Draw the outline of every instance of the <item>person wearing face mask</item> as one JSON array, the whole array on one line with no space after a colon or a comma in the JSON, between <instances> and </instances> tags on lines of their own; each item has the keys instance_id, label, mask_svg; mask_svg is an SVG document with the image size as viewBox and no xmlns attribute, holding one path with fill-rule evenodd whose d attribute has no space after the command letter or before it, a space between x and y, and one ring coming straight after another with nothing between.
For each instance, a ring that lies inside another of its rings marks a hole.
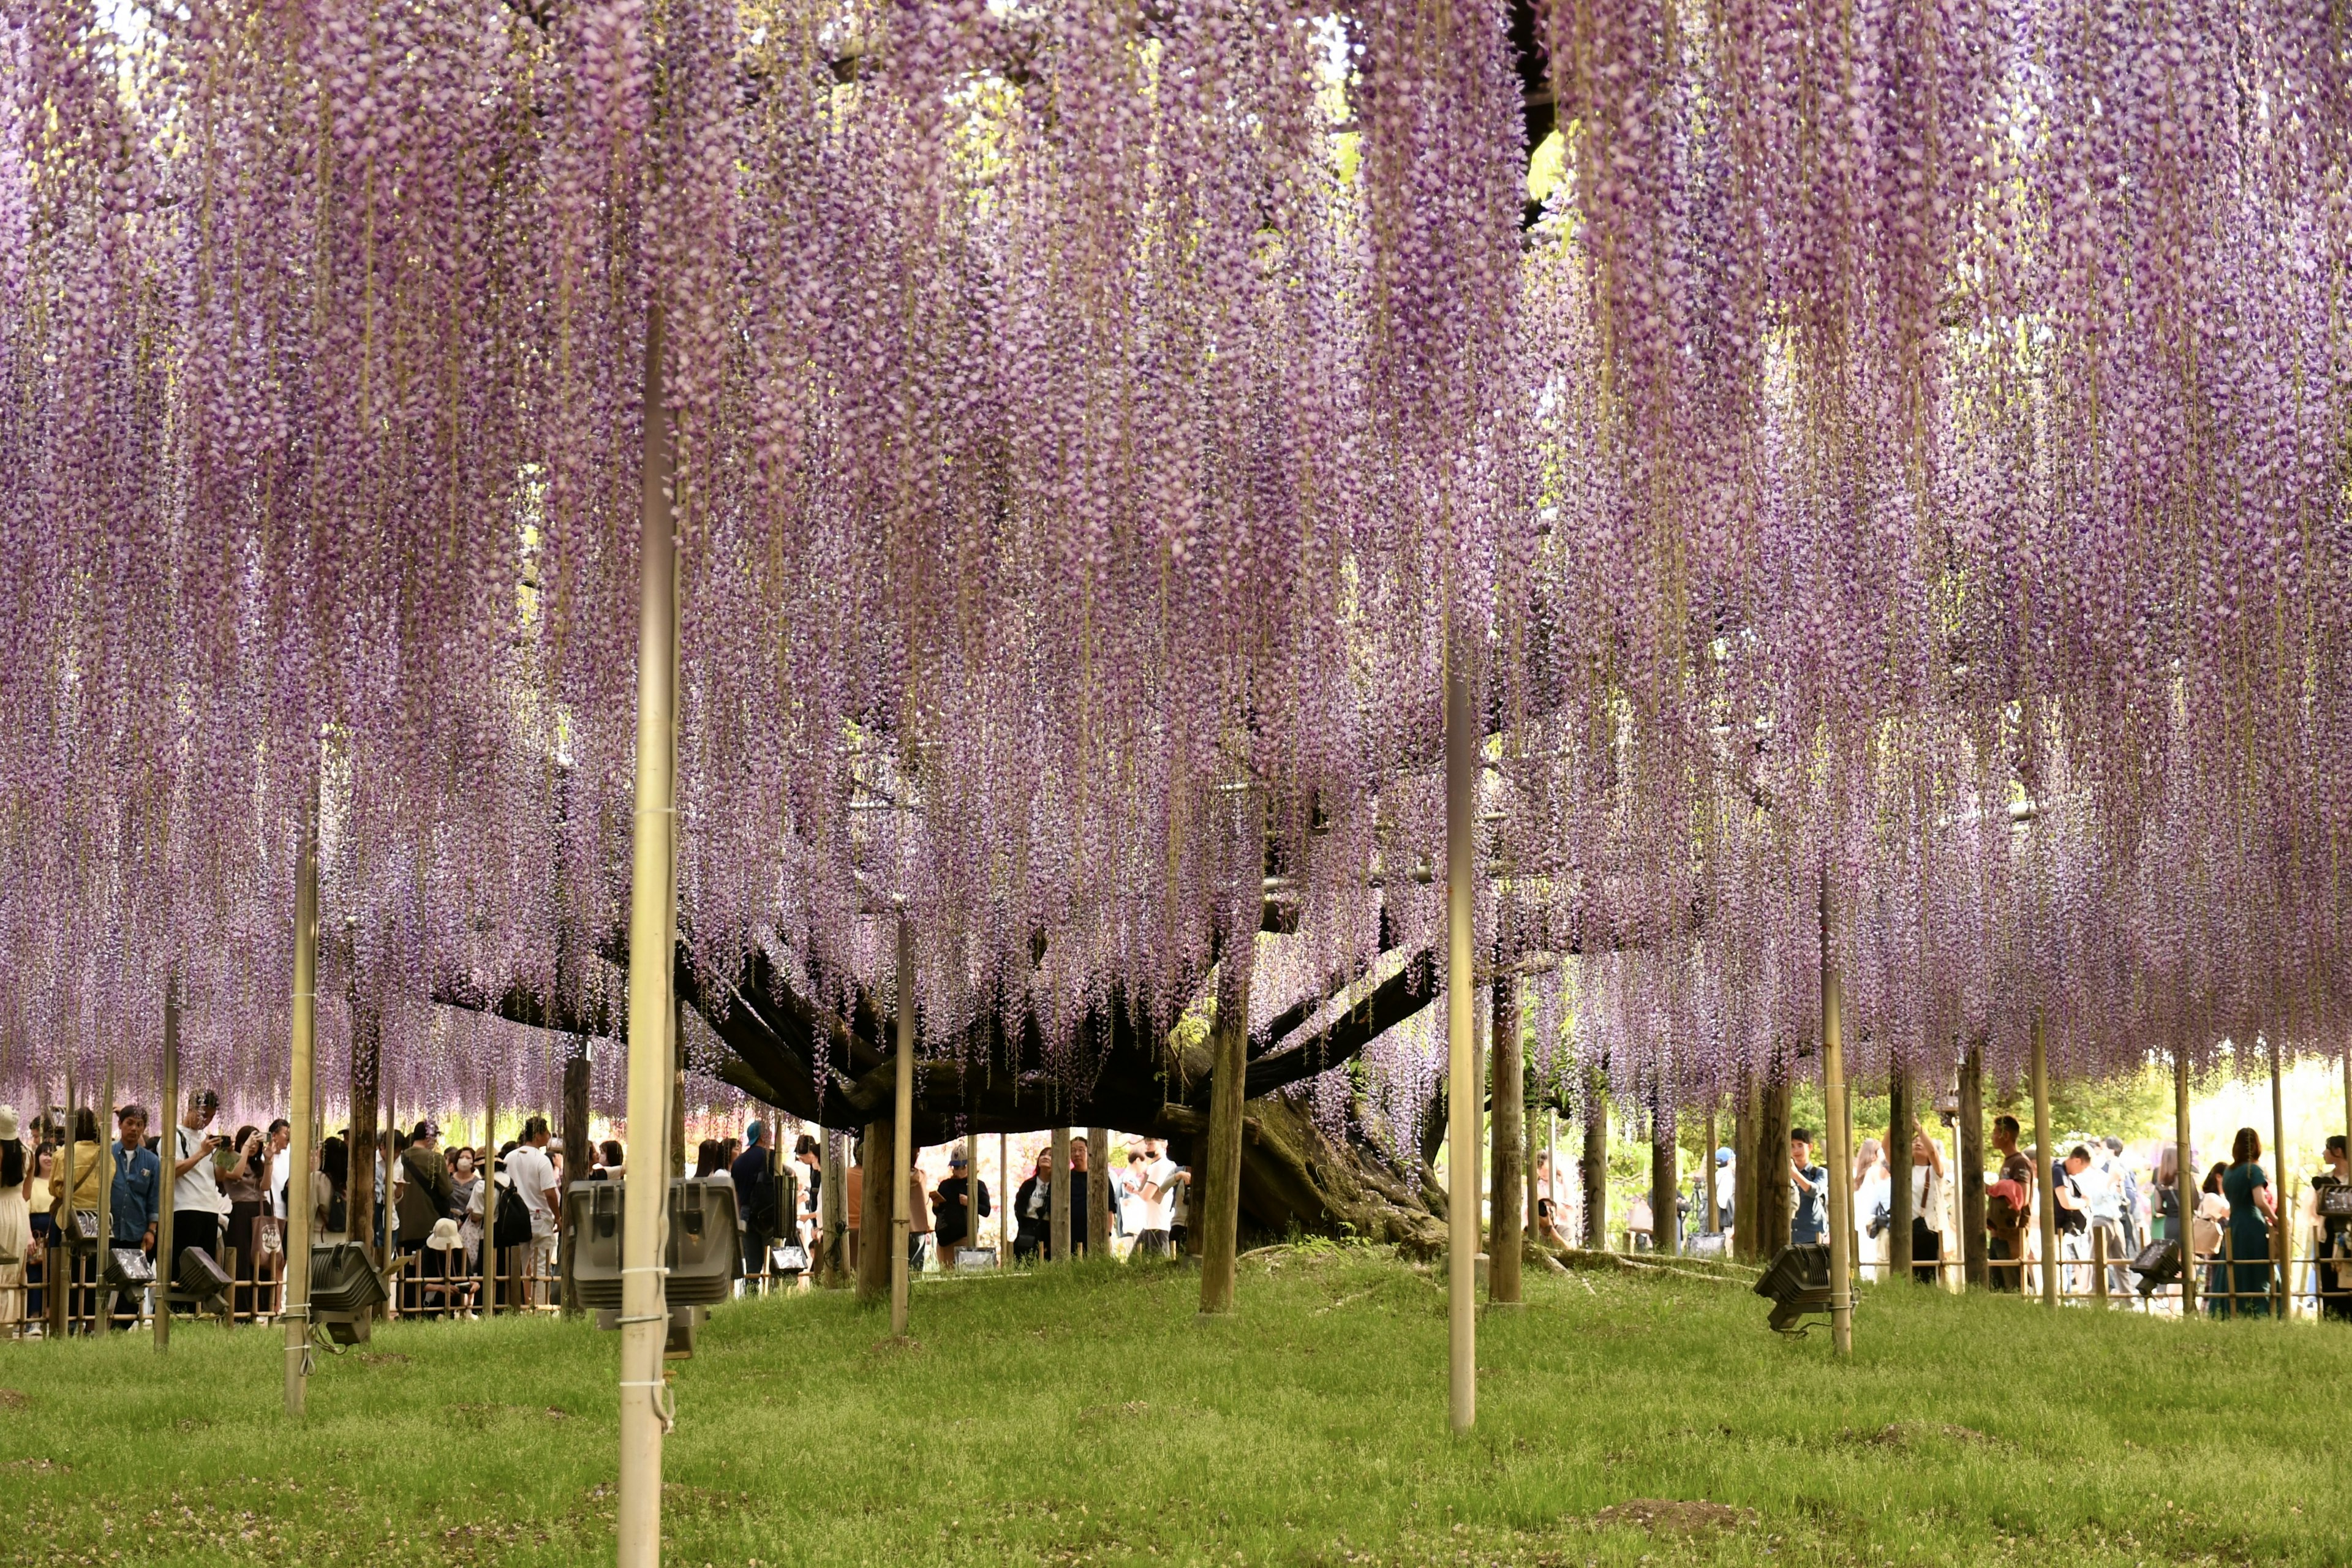
<instances>
[{"instance_id":1,"label":"person wearing face mask","mask_svg":"<svg viewBox=\"0 0 2352 1568\"><path fill-rule=\"evenodd\" d=\"M1013 1259L1022 1262L1035 1262L1049 1247L1051 1218L1051 1152L1040 1150L1033 1174L1018 1189L1014 1202L1015 1234L1013 1243Z\"/></svg>"}]
</instances>

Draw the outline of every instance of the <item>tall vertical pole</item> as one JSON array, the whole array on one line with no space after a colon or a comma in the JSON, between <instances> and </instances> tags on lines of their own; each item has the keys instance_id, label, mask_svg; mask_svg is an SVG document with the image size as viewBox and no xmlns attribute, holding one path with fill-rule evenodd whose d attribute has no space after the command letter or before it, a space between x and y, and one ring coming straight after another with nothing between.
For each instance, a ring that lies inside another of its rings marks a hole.
<instances>
[{"instance_id":1,"label":"tall vertical pole","mask_svg":"<svg viewBox=\"0 0 2352 1568\"><path fill-rule=\"evenodd\" d=\"M2193 1167L2190 1130L2189 1083L2186 1045L2175 1047L2176 1163L2174 1229L2181 1267L2180 1297L2184 1321L2194 1315L2197 1289L2195 1263L2193 1219L2199 1189ZM2352 1102L2352 1078L2347 1078L2347 1100Z\"/></svg>"},{"instance_id":2,"label":"tall vertical pole","mask_svg":"<svg viewBox=\"0 0 2352 1568\"><path fill-rule=\"evenodd\" d=\"M155 1300L153 1328L155 1346L159 1353L169 1351L171 1315L167 1296L176 1275L177 1255L173 1241L176 1151L180 1111L178 1099L179 975L175 963L166 979L163 1016L160 1156Z\"/></svg>"},{"instance_id":3,"label":"tall vertical pole","mask_svg":"<svg viewBox=\"0 0 2352 1568\"><path fill-rule=\"evenodd\" d=\"M1826 1134L1830 1146L1829 1196L1832 1348L1836 1356L1852 1356L1853 1229L1852 1220L1851 1156L1842 1028L1842 982L1834 961L1832 944L1833 918L1827 864L1824 859L1820 899L1821 978Z\"/></svg>"},{"instance_id":4,"label":"tall vertical pole","mask_svg":"<svg viewBox=\"0 0 2352 1568\"><path fill-rule=\"evenodd\" d=\"M2044 1305L2054 1310L2060 1302L2057 1232L2055 1226L2055 1169L2050 1120L2045 1021L2039 1006L2033 1012L2031 1026L2031 1086L2033 1106L2037 1184L2038 1232L2042 1255L2042 1289Z\"/></svg>"},{"instance_id":5,"label":"tall vertical pole","mask_svg":"<svg viewBox=\"0 0 2352 1568\"><path fill-rule=\"evenodd\" d=\"M1705 1114L1704 1146L1700 1162L1703 1210L1698 1234L1715 1234L1720 1230L1720 1206L1717 1202L1716 1157L1717 1147L1719 1090L1710 1097Z\"/></svg>"},{"instance_id":6,"label":"tall vertical pole","mask_svg":"<svg viewBox=\"0 0 2352 1568\"><path fill-rule=\"evenodd\" d=\"M1217 1009L1213 1033L1210 1117L1205 1134L1196 1141L1196 1182L1188 1196L1192 1230L1200 1238L1201 1272L1200 1312L1217 1316L1234 1310L1245 1091L1246 1049L1257 922L1232 911L1218 966ZM1249 889L1254 913L1257 889ZM1251 864L1262 865L1262 847Z\"/></svg>"},{"instance_id":7,"label":"tall vertical pole","mask_svg":"<svg viewBox=\"0 0 2352 1568\"><path fill-rule=\"evenodd\" d=\"M2272 1233L2275 1265L2276 1316L2282 1323L2292 1319L2294 1300L2290 1277L2293 1258L2292 1233L2294 1225L2283 1105L2282 1055L2280 1041L2274 1034L2267 1039L2273 1121L2273 1193L2280 1217Z\"/></svg>"},{"instance_id":8,"label":"tall vertical pole","mask_svg":"<svg viewBox=\"0 0 2352 1568\"><path fill-rule=\"evenodd\" d=\"M675 858L674 784L677 654L677 589L669 423L662 395L663 321L658 302L647 310L642 401L640 625L629 966L628 1122L632 1143L625 1181L619 1482L616 1531L619 1568L657 1568L659 1562L663 1438L672 1420L663 1374L668 1313L662 1274L668 1189L666 1136L674 1068Z\"/></svg>"},{"instance_id":9,"label":"tall vertical pole","mask_svg":"<svg viewBox=\"0 0 2352 1568\"><path fill-rule=\"evenodd\" d=\"M93 1315L92 1333L101 1335L109 1330L113 1296L104 1284L105 1267L112 1246L111 1189L113 1179L112 1142L109 1128L114 1099L111 1058L104 1066L102 1096L98 1110L97 1248L93 1255L94 1280L98 1287Z\"/></svg>"},{"instance_id":10,"label":"tall vertical pole","mask_svg":"<svg viewBox=\"0 0 2352 1568\"><path fill-rule=\"evenodd\" d=\"M1110 1259L1116 1255L1110 1237L1111 1195L1115 1189L1117 1173L1110 1151L1108 1129L1095 1125L1087 1130L1090 1168L1087 1202L1087 1255L1092 1259Z\"/></svg>"},{"instance_id":11,"label":"tall vertical pole","mask_svg":"<svg viewBox=\"0 0 2352 1568\"><path fill-rule=\"evenodd\" d=\"M1522 1302L1523 1214L1532 1217L1533 1206L1528 1201L1529 1173L1522 1169L1526 1145L1524 1065L1519 1016L1511 978L1498 972L1492 982L1489 1005L1493 1040L1493 1205L1490 1228L1488 1299L1490 1305L1516 1306Z\"/></svg>"},{"instance_id":12,"label":"tall vertical pole","mask_svg":"<svg viewBox=\"0 0 2352 1568\"><path fill-rule=\"evenodd\" d=\"M1049 1237L1050 1261L1060 1263L1070 1258L1071 1222L1069 1197L1071 1150L1069 1127L1058 1125L1052 1130L1050 1148Z\"/></svg>"},{"instance_id":13,"label":"tall vertical pole","mask_svg":"<svg viewBox=\"0 0 2352 1568\"><path fill-rule=\"evenodd\" d=\"M65 1097L60 1144L60 1184L51 1190L66 1194L43 1273L48 1283L47 1302L53 1338L61 1341L71 1331L76 1215L74 1197L79 1184L76 1168L77 1088L71 1036L68 1032L65 1077Z\"/></svg>"},{"instance_id":14,"label":"tall vertical pole","mask_svg":"<svg viewBox=\"0 0 2352 1568\"><path fill-rule=\"evenodd\" d=\"M1450 1424L1455 1434L1469 1432L1475 1419L1475 1255L1478 1249L1479 1215L1475 1201L1480 1156L1482 1110L1475 1024L1474 921L1475 830L1478 741L1482 723L1475 707L1466 661L1450 623L1445 640L1444 745L1449 1110L1449 1347Z\"/></svg>"},{"instance_id":15,"label":"tall vertical pole","mask_svg":"<svg viewBox=\"0 0 2352 1568\"><path fill-rule=\"evenodd\" d=\"M291 1043L291 1102L289 1118L289 1211L284 1228L284 1269L281 1310L285 1322L284 1397L287 1415L299 1417L305 1414L309 1366L311 1211L310 1195L311 1131L313 1119L318 920L317 837L319 808L318 782L314 774L304 816L297 864Z\"/></svg>"},{"instance_id":16,"label":"tall vertical pole","mask_svg":"<svg viewBox=\"0 0 2352 1568\"><path fill-rule=\"evenodd\" d=\"M981 1162L981 1136L968 1125L964 1146L966 1170L964 1233L961 1246L977 1250L982 1247L979 1199L983 1184ZM953 1258L943 1259L943 1266L952 1264Z\"/></svg>"},{"instance_id":17,"label":"tall vertical pole","mask_svg":"<svg viewBox=\"0 0 2352 1568\"><path fill-rule=\"evenodd\" d=\"M916 1020L914 990L915 972L911 928L903 912L897 919L896 973L897 1000L892 1159L889 1165L891 1228L890 1233L891 1331L894 1337L904 1338L908 1332L909 1247L911 1233L908 1190L912 1163L911 1128Z\"/></svg>"},{"instance_id":18,"label":"tall vertical pole","mask_svg":"<svg viewBox=\"0 0 2352 1568\"><path fill-rule=\"evenodd\" d=\"M1608 1207L1607 1149L1609 1113L1606 1068L1597 1063L1587 1071L1582 1115L1583 1146L1580 1167L1583 1215L1582 1247L1603 1251L1611 1249Z\"/></svg>"},{"instance_id":19,"label":"tall vertical pole","mask_svg":"<svg viewBox=\"0 0 2352 1568\"><path fill-rule=\"evenodd\" d=\"M482 1279L480 1317L485 1323L494 1317L498 1278L498 1251L494 1237L497 1205L496 1174L498 1163L496 1121L498 1108L495 1072L486 1075L484 1126L484 1159L479 1173L483 1185L484 1215L479 1256ZM567 1144L564 1162L568 1172L579 1157ZM568 1258L572 1249L568 1246L563 1248Z\"/></svg>"},{"instance_id":20,"label":"tall vertical pole","mask_svg":"<svg viewBox=\"0 0 2352 1568\"><path fill-rule=\"evenodd\" d=\"M1956 1169L1958 1173L1956 1216L1960 1231L1963 1289L1971 1286L1983 1289L1990 1283L1986 1211L1982 1081L1982 1043L1972 1040L1964 1057L1958 1075ZM2021 1276L2015 1288L2022 1291Z\"/></svg>"},{"instance_id":21,"label":"tall vertical pole","mask_svg":"<svg viewBox=\"0 0 2352 1568\"><path fill-rule=\"evenodd\" d=\"M1000 1132L998 1142L998 1190L996 1195L996 1216L998 1220L998 1253L1000 1268L1010 1268L1012 1260L1010 1231L1013 1200L1019 1184L1012 1182L1009 1163L1009 1140L1005 1133Z\"/></svg>"},{"instance_id":22,"label":"tall vertical pole","mask_svg":"<svg viewBox=\"0 0 2352 1568\"><path fill-rule=\"evenodd\" d=\"M1912 1105L1910 1077L1900 1057L1890 1050L1888 1127L1886 1151L1891 1176L1889 1211L1889 1279L1906 1281L1912 1278L1913 1252L1913 1156L1915 1115Z\"/></svg>"}]
</instances>

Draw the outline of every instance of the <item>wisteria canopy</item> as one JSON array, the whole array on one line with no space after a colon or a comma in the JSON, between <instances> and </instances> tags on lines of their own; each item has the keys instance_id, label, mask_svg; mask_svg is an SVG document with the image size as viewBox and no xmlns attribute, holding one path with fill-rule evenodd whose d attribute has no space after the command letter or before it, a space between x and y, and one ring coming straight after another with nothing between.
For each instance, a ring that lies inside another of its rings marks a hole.
<instances>
[{"instance_id":1,"label":"wisteria canopy","mask_svg":"<svg viewBox=\"0 0 2352 1568\"><path fill-rule=\"evenodd\" d=\"M662 310L681 552L680 963L715 1019L777 987L824 1018L887 1006L896 910L916 932L925 1051L953 1056L1027 1029L1067 1084L1086 1082L1104 1008L1164 1031L1270 908L1253 1003L1266 1053L1394 973L1443 931L1442 672L1450 644L1486 711L1478 952L1522 978L1548 1070L1591 1061L1689 1103L1788 1056L1816 1031L1818 899L1829 883L1857 1069L1945 1072L1969 1041L2011 1073L2039 1008L2062 1074L2263 1034L2296 1052L2341 1048L2352 831L2352 39L2324 0L1378 0L1328 14L1273 0L194 0L159 6L6 0L0 64L0 1081L35 1094L64 1070L150 1078L168 977L181 976L189 1076L262 1097L283 1075L296 844L319 800L331 1036L352 1008L379 1016L400 1103L542 1093L545 1037L444 1006L528 994L567 1019L612 1016L627 921L643 340ZM1368 1103L1402 1116L1433 1087L1433 1035L1370 1040Z\"/></svg>"}]
</instances>

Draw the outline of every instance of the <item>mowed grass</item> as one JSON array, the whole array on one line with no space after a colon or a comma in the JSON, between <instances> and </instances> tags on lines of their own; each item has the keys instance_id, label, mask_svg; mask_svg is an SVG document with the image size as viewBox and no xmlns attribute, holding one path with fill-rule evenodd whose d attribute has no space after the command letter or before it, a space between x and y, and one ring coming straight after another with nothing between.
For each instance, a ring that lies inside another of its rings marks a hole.
<instances>
[{"instance_id":1,"label":"mowed grass","mask_svg":"<svg viewBox=\"0 0 2352 1568\"><path fill-rule=\"evenodd\" d=\"M1192 1274L1112 1267L919 1288L911 1347L886 1344L887 1321L835 1294L800 1295L719 1309L678 1377L664 1522L670 1563L1769 1564L2346 1563L2352 1548L2352 1450L2344 1426L2352 1334L2329 1327L2169 1322L1887 1287L1865 1292L1852 1364L1832 1364L1824 1331L1792 1343L1765 1331L1765 1304L1740 1287L1587 1271L1530 1279L1528 1306L1483 1321L1476 1434L1447 1433L1444 1296L1432 1277L1367 1250L1299 1249L1245 1261L1237 1317L1200 1321ZM306 1422L280 1416L281 1341L184 1326L163 1360L144 1339L0 1349L0 1561L45 1563L579 1563L610 1561L616 1435L615 1337L575 1322L394 1325L362 1355L320 1356ZM1636 1499L1705 1500L1739 1510L1728 1524L1691 1534L1594 1521L1608 1506Z\"/></svg>"}]
</instances>

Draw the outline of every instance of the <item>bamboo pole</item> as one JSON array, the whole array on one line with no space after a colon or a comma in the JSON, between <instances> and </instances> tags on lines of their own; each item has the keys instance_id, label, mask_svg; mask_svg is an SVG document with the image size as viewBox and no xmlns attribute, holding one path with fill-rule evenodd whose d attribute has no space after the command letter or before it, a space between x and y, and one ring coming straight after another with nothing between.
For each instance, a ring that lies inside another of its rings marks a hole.
<instances>
[{"instance_id":1,"label":"bamboo pole","mask_svg":"<svg viewBox=\"0 0 2352 1568\"><path fill-rule=\"evenodd\" d=\"M998 1142L998 1189L996 1196L996 1216L998 1220L998 1254L1000 1268L1009 1268L1012 1262L1010 1227L1013 1193L1017 1190L1017 1184L1011 1183L1009 1163L1009 1142L1006 1133L1000 1132Z\"/></svg>"},{"instance_id":2,"label":"bamboo pole","mask_svg":"<svg viewBox=\"0 0 2352 1568\"><path fill-rule=\"evenodd\" d=\"M1447 1208L1449 1237L1449 1418L1455 1434L1468 1433L1475 1420L1475 1255L1478 1249L1479 1214L1475 1204L1482 1114L1475 1025L1474 918L1475 830L1478 737L1484 724L1475 707L1465 660L1449 626L1445 651L1444 742L1449 1112L1449 1147L1452 1190Z\"/></svg>"},{"instance_id":3,"label":"bamboo pole","mask_svg":"<svg viewBox=\"0 0 2352 1568\"><path fill-rule=\"evenodd\" d=\"M112 1140L103 1123L111 1117L114 1094L111 1058L104 1068L102 1095L98 1110L97 1249L93 1256L94 1285L93 1335L103 1335L110 1326L112 1298L103 1280L112 1245L111 1187L113 1179Z\"/></svg>"},{"instance_id":4,"label":"bamboo pole","mask_svg":"<svg viewBox=\"0 0 2352 1568\"><path fill-rule=\"evenodd\" d=\"M1494 1171L1488 1294L1488 1304L1513 1307L1522 1304L1523 1214L1531 1218L1534 1212L1528 1194L1532 1174L1524 1170L1525 1074L1519 1016L1512 980L1498 969L1490 992L1490 1018L1493 1039L1493 1112L1492 1141Z\"/></svg>"},{"instance_id":5,"label":"bamboo pole","mask_svg":"<svg viewBox=\"0 0 2352 1568\"><path fill-rule=\"evenodd\" d=\"M284 1393L286 1414L298 1417L305 1415L310 1327L310 1162L315 1076L318 890L317 852L318 784L315 773L302 826L297 868L291 1042L291 1102L289 1118L289 1212L284 1225L281 1304L285 1331Z\"/></svg>"},{"instance_id":6,"label":"bamboo pole","mask_svg":"<svg viewBox=\"0 0 2352 1568\"><path fill-rule=\"evenodd\" d=\"M890 1215L891 1333L900 1339L908 1333L909 1259L908 1254L911 1233L908 1189L912 1161L911 1129L915 1032L914 960L911 927L903 913L897 920L895 1066Z\"/></svg>"},{"instance_id":7,"label":"bamboo pole","mask_svg":"<svg viewBox=\"0 0 2352 1568\"><path fill-rule=\"evenodd\" d=\"M1705 1114L1705 1144L1700 1163L1703 1192L1703 1211L1698 1234L1716 1234L1720 1228L1716 1181L1719 1099L1710 1097Z\"/></svg>"},{"instance_id":8,"label":"bamboo pole","mask_svg":"<svg viewBox=\"0 0 2352 1568\"><path fill-rule=\"evenodd\" d=\"M2198 1187L2193 1168L2190 1135L2189 1087L2186 1046L2175 1047L2175 1100L2176 1127L2175 1230L2181 1263L2180 1298L2184 1322L2194 1315L2197 1289L2193 1247L2193 1220Z\"/></svg>"},{"instance_id":9,"label":"bamboo pole","mask_svg":"<svg viewBox=\"0 0 2352 1568\"><path fill-rule=\"evenodd\" d=\"M2288 1174L2288 1159L2283 1102L2282 1052L2279 1039L2273 1035L2267 1039L2273 1118L2273 1169L2275 1173L2273 1192L2280 1219L2273 1228L2273 1249L2276 1268L2277 1315L2282 1323L2292 1319L2293 1300L2289 1279L2292 1258L2291 1233L2294 1223Z\"/></svg>"},{"instance_id":10,"label":"bamboo pole","mask_svg":"<svg viewBox=\"0 0 2352 1568\"><path fill-rule=\"evenodd\" d=\"M666 1134L674 1059L673 986L676 942L676 825L674 806L677 646L677 580L671 500L671 434L662 395L663 321L658 302L648 308L642 397L640 631L634 801L627 1083L631 1149L625 1182L617 1561L621 1568L659 1568L663 1439L673 1419L663 1372L668 1313L662 1274L668 1189Z\"/></svg>"},{"instance_id":11,"label":"bamboo pole","mask_svg":"<svg viewBox=\"0 0 2352 1568\"><path fill-rule=\"evenodd\" d=\"M167 977L163 1017L160 1156L158 1214L157 1276L153 1331L158 1353L168 1352L172 1314L167 1298L176 1273L177 1254L173 1240L176 1151L180 1113L178 1103L179 984L176 963Z\"/></svg>"},{"instance_id":12,"label":"bamboo pole","mask_svg":"<svg viewBox=\"0 0 2352 1568\"><path fill-rule=\"evenodd\" d=\"M69 1044L65 1074L65 1098L61 1140L61 1186L52 1190L63 1192L65 1200L58 1207L49 1259L45 1265L45 1277L48 1283L48 1307L55 1338L62 1340L70 1332L74 1269L76 1164L76 1073Z\"/></svg>"},{"instance_id":13,"label":"bamboo pole","mask_svg":"<svg viewBox=\"0 0 2352 1568\"><path fill-rule=\"evenodd\" d=\"M1832 909L1825 862L1820 898L1820 952L1826 1134L1830 1142L1830 1198L1831 1310L1833 1354L1851 1357L1853 1306L1851 1158L1842 1032L1842 983L1832 954Z\"/></svg>"},{"instance_id":14,"label":"bamboo pole","mask_svg":"<svg viewBox=\"0 0 2352 1568\"><path fill-rule=\"evenodd\" d=\"M486 1076L484 1128L485 1161L480 1174L483 1182L484 1216L479 1258L481 1277L481 1318L486 1323L494 1316L497 1289L498 1252L494 1237L497 1205L496 1174L498 1163L498 1146L496 1137L497 1089L494 1073ZM568 1147L565 1152L567 1171L575 1158Z\"/></svg>"},{"instance_id":15,"label":"bamboo pole","mask_svg":"<svg viewBox=\"0 0 2352 1568\"><path fill-rule=\"evenodd\" d=\"M1890 1172L1888 1272L1890 1279L1909 1281L1913 1262L1913 1197L1912 1187L1914 1122L1910 1078L1900 1058L1890 1052L1888 1127L1886 1151Z\"/></svg>"},{"instance_id":16,"label":"bamboo pole","mask_svg":"<svg viewBox=\"0 0 2352 1568\"><path fill-rule=\"evenodd\" d=\"M2031 1087L2034 1122L2038 1229L2042 1257L2042 1291L2044 1304L2054 1310L2059 1304L2058 1246L2055 1217L2055 1172L2050 1120L2045 1020L2037 1005L2031 1022Z\"/></svg>"},{"instance_id":17,"label":"bamboo pole","mask_svg":"<svg viewBox=\"0 0 2352 1568\"><path fill-rule=\"evenodd\" d=\"M1069 1259L1071 1239L1071 1217L1069 1210L1070 1128L1057 1125L1052 1131L1049 1198L1049 1261L1059 1263Z\"/></svg>"}]
</instances>

